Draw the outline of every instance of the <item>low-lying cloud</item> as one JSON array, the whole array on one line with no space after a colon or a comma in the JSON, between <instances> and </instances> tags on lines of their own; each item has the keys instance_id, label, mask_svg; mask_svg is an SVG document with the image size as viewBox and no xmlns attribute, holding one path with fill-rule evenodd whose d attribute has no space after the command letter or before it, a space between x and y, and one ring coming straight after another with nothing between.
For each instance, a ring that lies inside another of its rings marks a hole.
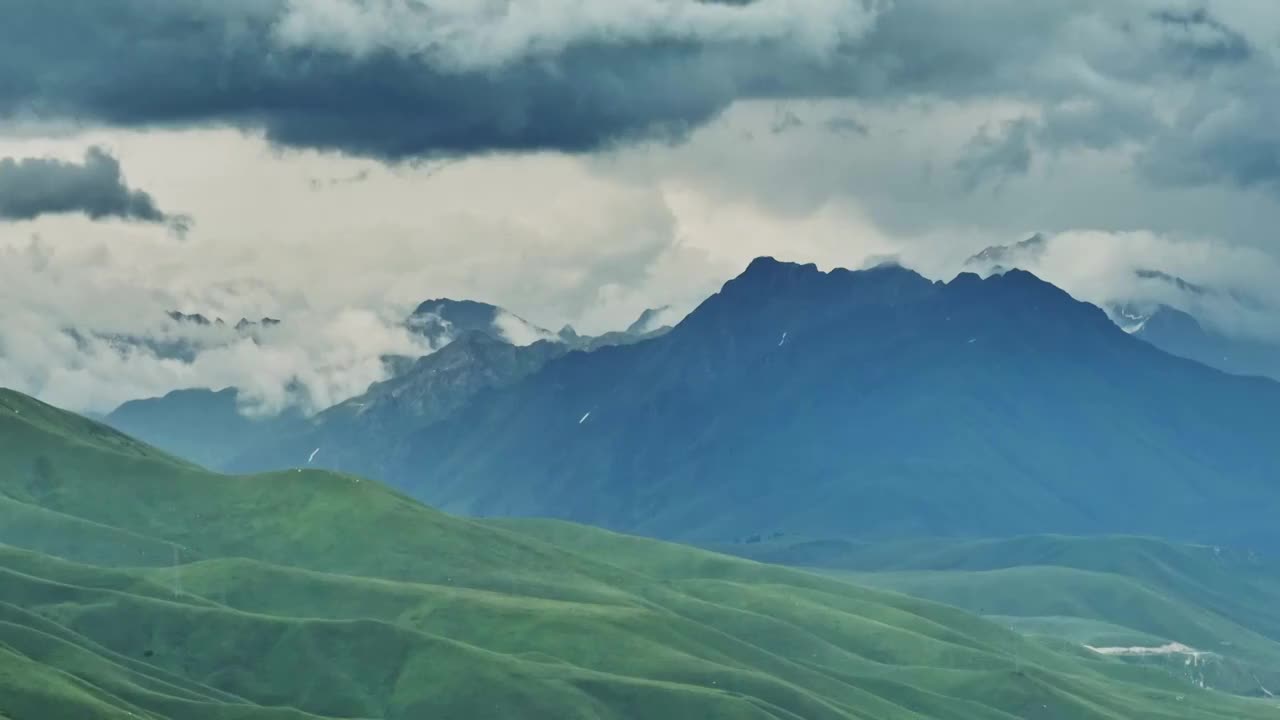
<instances>
[{"instance_id":1,"label":"low-lying cloud","mask_svg":"<svg viewBox=\"0 0 1280 720\"><path fill-rule=\"evenodd\" d=\"M59 406L105 414L127 400L163 395L172 390L192 387L239 388L244 413L272 415L291 407L312 413L365 391L370 384L387 378L388 372L376 350L415 357L431 350L369 311L350 311L334 317L303 317L321 323L304 334L277 334L266 340L239 338L223 344L203 347L189 360L164 357L145 346L124 344L101 337L75 338L66 333L48 333L39 321L16 315L0 337L0 374L21 389L38 390L42 399Z\"/></svg>"},{"instance_id":2,"label":"low-lying cloud","mask_svg":"<svg viewBox=\"0 0 1280 720\"><path fill-rule=\"evenodd\" d=\"M118 160L101 147L89 147L80 163L48 157L16 159L0 158L0 220L25 221L48 215L80 213L94 220L114 218L132 221L167 224L179 232L186 232L190 226L190 219L184 216L170 215L160 210L149 192L128 187Z\"/></svg>"},{"instance_id":3,"label":"low-lying cloud","mask_svg":"<svg viewBox=\"0 0 1280 720\"><path fill-rule=\"evenodd\" d=\"M1009 245L967 269L985 271L1015 267L1025 269L1061 287L1080 299L1110 310L1124 305L1149 311L1162 304L1190 313L1205 325L1228 336L1280 343L1280 288L1274 280L1280 276L1280 263L1272 256L1254 248L1233 248L1206 241L1175 240L1148 232L1113 232L1080 230L1039 237L1038 241Z\"/></svg>"},{"instance_id":4,"label":"low-lying cloud","mask_svg":"<svg viewBox=\"0 0 1280 720\"><path fill-rule=\"evenodd\" d=\"M37 222L0 224L0 383L71 409L106 413L124 401L190 387L238 387L251 412L270 412L289 405L310 411L344 400L385 377L385 356L419 356L433 349L403 326L412 309L428 298L474 299L500 305L541 327L558 328L570 321L585 334L624 328L647 307L707 294L736 267L714 268L682 247L670 210L658 191L599 178L574 157L487 157L462 160L443 169L372 166L365 161L299 154L275 155L260 141L223 131L114 138L145 181L171 187L174 199L202 216L201 232L182 243L172 242L162 228L145 224L95 223L75 215L42 218ZM180 183L184 170L166 162L180 149L192 163L214 165L220 170ZM255 340L234 332L238 319L279 318L280 326L254 329ZM514 342L531 342L543 336L514 320L503 326ZM169 310L224 319L223 325L173 321ZM313 186L315 176L345 177L368 170L363 182ZM179 345L189 350L180 354L162 351Z\"/></svg>"}]
</instances>

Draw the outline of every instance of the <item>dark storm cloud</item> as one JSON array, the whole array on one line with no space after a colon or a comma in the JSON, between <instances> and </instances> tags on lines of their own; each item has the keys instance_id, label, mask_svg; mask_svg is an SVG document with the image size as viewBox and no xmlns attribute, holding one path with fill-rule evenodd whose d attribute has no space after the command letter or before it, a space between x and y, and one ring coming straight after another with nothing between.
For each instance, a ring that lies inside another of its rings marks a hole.
<instances>
[{"instance_id":1,"label":"dark storm cloud","mask_svg":"<svg viewBox=\"0 0 1280 720\"><path fill-rule=\"evenodd\" d=\"M376 36L386 28L356 28L348 39L323 28L290 43L280 38L286 16L302 5L273 0L126 0L108 3L30 3L25 0L0 0L0 113L49 119L66 118L123 126L222 124L261 129L280 145L326 149L390 159L424 155L546 149L586 151L617 141L640 137L676 137L711 118L765 75L804 77L806 68L822 61L807 49L808 36L754 37L749 26L738 36L700 35L699 28L613 42L590 34L564 41L551 52L513 53L493 58L462 56L451 47L414 48L411 37L397 40ZM821 2L860 14L860 0Z\"/></svg>"},{"instance_id":2,"label":"dark storm cloud","mask_svg":"<svg viewBox=\"0 0 1280 720\"><path fill-rule=\"evenodd\" d=\"M1274 18L1279 11L1233 1L1211 6L1178 0L972 0L770 0L672 3L626 0L591 6L556 0L525 5L444 3L437 0L127 0L63 3L0 0L0 113L27 121L56 120L129 127L229 125L262 132L277 145L332 150L388 160L542 149L585 152L640 138L679 139L739 99L854 97L870 102L906 99L1007 100L1037 108L1028 123L973 149L989 163L1017 172L1035 151L1136 145L1143 175L1157 182L1268 184L1280 179L1275 134L1268 128L1278 94L1274 53L1257 48L1240 17ZM982 176L983 159L975 155L970 170Z\"/></svg>"},{"instance_id":3,"label":"dark storm cloud","mask_svg":"<svg viewBox=\"0 0 1280 720\"><path fill-rule=\"evenodd\" d=\"M188 229L189 219L163 213L146 191L128 188L118 161L103 149L94 147L88 150L82 163L69 162L52 158L0 159L0 220L31 220L44 215L81 213L95 220L110 217L153 223L168 223L181 233Z\"/></svg>"}]
</instances>

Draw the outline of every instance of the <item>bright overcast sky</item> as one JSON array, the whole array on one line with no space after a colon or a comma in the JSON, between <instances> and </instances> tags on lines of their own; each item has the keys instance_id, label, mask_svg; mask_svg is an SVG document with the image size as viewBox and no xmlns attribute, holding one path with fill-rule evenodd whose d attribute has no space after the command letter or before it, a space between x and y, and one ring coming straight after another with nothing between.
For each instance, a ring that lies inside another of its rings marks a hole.
<instances>
[{"instance_id":1,"label":"bright overcast sky","mask_svg":"<svg viewBox=\"0 0 1280 720\"><path fill-rule=\"evenodd\" d=\"M1052 241L1033 269L1091 302L1173 297L1133 273L1152 268L1222 291L1227 300L1205 311L1207 320L1233 332L1280 335L1280 132L1280 5L1271 0L969 0L107 0L79 3L0 1L0 382L77 409L105 411L124 400L188 386L240 386L271 407L290 401L282 388L297 381L319 406L359 392L382 375L381 355L424 351L397 324L417 301L441 296L492 301L553 330L568 322L586 333L623 327L647 307L669 304L686 311L758 255L855 268L889 255L933 277L948 279L972 252L1042 232ZM189 362L94 341L94 333L154 337L175 332L164 314L170 308L229 319L280 317L288 328L274 344L215 344Z\"/></svg>"}]
</instances>

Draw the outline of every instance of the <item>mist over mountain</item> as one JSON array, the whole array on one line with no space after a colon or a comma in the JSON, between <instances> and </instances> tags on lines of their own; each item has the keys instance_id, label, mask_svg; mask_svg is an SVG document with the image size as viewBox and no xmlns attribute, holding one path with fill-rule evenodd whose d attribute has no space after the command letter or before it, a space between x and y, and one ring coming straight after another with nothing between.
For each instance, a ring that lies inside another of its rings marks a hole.
<instances>
[{"instance_id":1,"label":"mist over mountain","mask_svg":"<svg viewBox=\"0 0 1280 720\"><path fill-rule=\"evenodd\" d=\"M288 409L278 415L256 416L242 408L238 391L232 387L219 390L195 389L173 391L162 397L127 402L106 416L102 421L122 432L140 438L160 449L207 467L219 467L233 459L240 449L262 438L286 433L304 423L304 416L295 409Z\"/></svg>"},{"instance_id":2,"label":"mist over mountain","mask_svg":"<svg viewBox=\"0 0 1280 720\"><path fill-rule=\"evenodd\" d=\"M503 341L518 345L527 345L542 339L553 339L554 334L494 305L468 300L447 299L427 300L420 304L408 318L405 324L413 331L427 338L433 347L442 347L461 335L471 332L478 332Z\"/></svg>"},{"instance_id":3,"label":"mist over mountain","mask_svg":"<svg viewBox=\"0 0 1280 720\"><path fill-rule=\"evenodd\" d=\"M409 454L408 439L417 431L449 416L483 391L512 384L540 370L547 363L572 351L593 351L604 347L626 345L660 337L672 328L653 322L666 311L648 311L625 331L607 333L599 336L579 336L570 326L553 335L500 308L476 302L431 301L422 305L408 323L433 336L433 342L448 341L440 350L402 365L389 380L375 384L365 393L319 413L302 426L289 426L286 433L269 434L248 445L238 446L232 457L218 465L234 471L291 468L305 459L322 467L383 477ZM514 343L512 339L539 338L531 343Z\"/></svg>"},{"instance_id":4,"label":"mist over mountain","mask_svg":"<svg viewBox=\"0 0 1280 720\"><path fill-rule=\"evenodd\" d=\"M201 313L188 314L173 309L163 314L169 322L161 326L152 334L105 333L89 328L67 328L63 330L81 346L94 341L104 342L123 355L147 351L160 360L173 360L190 364L202 351L228 346L242 340L249 340L255 343L263 342L267 333L281 325L281 321L270 317L264 317L257 321L241 318L232 326L218 316L211 320Z\"/></svg>"},{"instance_id":5,"label":"mist over mountain","mask_svg":"<svg viewBox=\"0 0 1280 720\"><path fill-rule=\"evenodd\" d=\"M1126 313L1134 335L1169 353L1194 360L1233 374L1263 376L1280 381L1280 345L1258 340L1232 337L1206 327L1190 314L1166 305L1160 305L1146 311L1121 308L1120 313Z\"/></svg>"},{"instance_id":6,"label":"mist over mountain","mask_svg":"<svg viewBox=\"0 0 1280 720\"><path fill-rule=\"evenodd\" d=\"M209 467L237 469L279 468L307 464L374 475L384 472L394 451L402 453L402 438L454 411L482 389L516 381L566 352L634 343L661 336L671 328L655 321L672 314L667 309L648 311L628 329L595 336L579 336L570 326L554 334L498 307L482 302L439 299L422 302L404 324L436 350L426 356L387 356L382 359L387 379L372 384L367 391L308 417L294 405L266 414L246 404L237 389L188 388L158 397L129 401L104 417L107 423L163 449ZM280 322L268 318L258 323L240 320L234 331L248 336L259 329L269 330ZM202 327L224 327L220 320L210 321L202 315L170 314L176 321ZM296 385L292 392L303 393L306 389Z\"/></svg>"},{"instance_id":7,"label":"mist over mountain","mask_svg":"<svg viewBox=\"0 0 1280 720\"><path fill-rule=\"evenodd\" d=\"M627 328L626 333L634 335L646 335L661 331L672 327L678 323L682 317L679 312L668 306L664 306L656 308L651 308L644 311L639 318Z\"/></svg>"},{"instance_id":8,"label":"mist over mountain","mask_svg":"<svg viewBox=\"0 0 1280 720\"><path fill-rule=\"evenodd\" d=\"M1280 381L1280 341L1270 336L1223 326L1223 312L1275 317L1276 309L1268 309L1268 304L1246 291L1232 287L1217 287L1195 282L1159 269L1136 267L1131 272L1127 298L1124 290L1112 291L1113 300L1102 305L1117 324L1128 332L1169 353L1208 365L1232 374L1269 377ZM989 247L966 260L965 267L984 274L997 273L1012 268L1035 270L1041 266L1049 249L1049 238L1038 234L1018 243Z\"/></svg>"},{"instance_id":9,"label":"mist over mountain","mask_svg":"<svg viewBox=\"0 0 1280 720\"><path fill-rule=\"evenodd\" d=\"M289 424L280 432L259 434L231 447L232 453L213 466L236 471L288 468L309 465L379 477L387 473L397 457L403 454L402 443L405 435L445 418L483 390L514 383L570 350L564 343L542 340L526 346L512 345L482 330L470 329L438 351L418 359L397 376L372 386L366 393L328 409L302 423Z\"/></svg>"},{"instance_id":10,"label":"mist over mountain","mask_svg":"<svg viewBox=\"0 0 1280 720\"><path fill-rule=\"evenodd\" d=\"M435 347L441 347L469 333L479 333L494 339L517 346L528 346L541 341L558 342L575 349L592 349L606 345L621 344L646 338L669 329L672 312L667 308L647 310L624 331L614 331L595 336L581 335L571 326L567 325L557 332L540 327L505 309L486 303L467 300L438 299L422 302L405 322L408 327L425 338Z\"/></svg>"},{"instance_id":11,"label":"mist over mountain","mask_svg":"<svg viewBox=\"0 0 1280 720\"><path fill-rule=\"evenodd\" d=\"M1045 254L1048 244L1048 237L1038 233L1011 245L1001 245L991 246L972 256L965 263L967 268L997 272L1002 272L1011 268L1024 266L1039 260Z\"/></svg>"}]
</instances>

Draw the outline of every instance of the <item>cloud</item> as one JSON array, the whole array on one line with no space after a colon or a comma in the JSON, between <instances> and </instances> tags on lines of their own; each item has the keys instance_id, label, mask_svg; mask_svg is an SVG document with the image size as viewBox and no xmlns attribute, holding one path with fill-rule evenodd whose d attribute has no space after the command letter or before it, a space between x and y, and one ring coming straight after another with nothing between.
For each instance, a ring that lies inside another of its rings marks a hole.
<instances>
[{"instance_id":1,"label":"cloud","mask_svg":"<svg viewBox=\"0 0 1280 720\"><path fill-rule=\"evenodd\" d=\"M356 0L290 0L273 34L285 47L333 50L363 59L384 51L420 58L433 67L460 73L501 69L518 63L557 57L582 46L753 45L766 51L775 45L819 58L835 53L848 38L857 36L866 28L868 13L862 4L845 0L756 0L752 2L691 2L687 0L618 0L605 4L584 4L575 0L544 0L538 3L468 3L439 0L393 0L373 3Z\"/></svg>"},{"instance_id":2,"label":"cloud","mask_svg":"<svg viewBox=\"0 0 1280 720\"><path fill-rule=\"evenodd\" d=\"M1108 309L1121 304L1148 307L1165 304L1190 313L1203 323L1231 336L1280 342L1280 288L1274 280L1280 276L1280 260L1254 248L1232 248L1204 240L1180 240L1148 232L1120 232L1073 230L994 249L977 260L978 271L1017 267L1028 270L1067 290L1078 298Z\"/></svg>"},{"instance_id":3,"label":"cloud","mask_svg":"<svg viewBox=\"0 0 1280 720\"><path fill-rule=\"evenodd\" d=\"M1251 80L1235 91L1205 91L1198 95L1180 119L1178 128L1162 131L1139 157L1139 167L1145 177L1160 184L1198 186L1224 181L1243 188L1257 188L1280 194L1280 141L1273 129L1276 113L1280 113L1280 78L1258 79Z\"/></svg>"},{"instance_id":4,"label":"cloud","mask_svg":"<svg viewBox=\"0 0 1280 720\"><path fill-rule=\"evenodd\" d=\"M36 394L50 402L79 410L107 412L126 400L156 396L184 387L240 388L247 413L273 413L290 406L314 411L364 391L371 383L385 378L384 355L424 355L432 350L400 325L400 318L386 306L375 309L309 304L266 282L220 282L216 269L205 283L191 283L198 263L187 263L185 278L169 284L163 274L175 271L174 259L190 255L192 243L178 244L136 237L113 237L110 242L57 242L34 236L24 244L0 244L0 284L4 289L4 322L0 324L0 385ZM287 322L238 333L233 322L223 324L184 322L165 311L173 308L232 318L266 307L288 312Z\"/></svg>"},{"instance_id":5,"label":"cloud","mask_svg":"<svg viewBox=\"0 0 1280 720\"><path fill-rule=\"evenodd\" d=\"M833 133L840 135L856 135L865 136L869 135L869 128L855 118L843 116L829 118L825 123L825 127Z\"/></svg>"},{"instance_id":6,"label":"cloud","mask_svg":"<svg viewBox=\"0 0 1280 720\"><path fill-rule=\"evenodd\" d=\"M494 318L494 324L504 339L511 344L518 346L527 346L543 340L555 340L557 336L551 332L533 325L513 313L506 311L502 311Z\"/></svg>"},{"instance_id":7,"label":"cloud","mask_svg":"<svg viewBox=\"0 0 1280 720\"><path fill-rule=\"evenodd\" d=\"M645 308L669 304L684 312L759 253L853 268L886 254L940 278L982 247L1030 236L1080 237L1113 287L1089 286L1083 270L1051 276L1102 299L1130 292L1138 264L1196 281L1254 286L1275 267L1258 258L1278 253L1270 227L1280 226L1277 136L1280 10L1253 0L1087 0L1029 3L1022 0L767 0L723 2L667 0L472 2L457 0L121 0L113 3L25 3L0 28L0 156L67 158L89 144L110 147L128 169L131 186L163 191L163 205L190 209L201 221L201 236L186 244L159 242L154 224L92 223L63 214L0 226L0 301L34 320L0 338L7 354L0 381L101 405L123 394L207 381L257 386L265 402L298 402L281 378L309 377L307 395L334 398L366 381L379 353L399 346L394 326L415 302L442 295L495 302L546 328L571 322L585 333L623 328ZM172 308L232 318L270 315L319 333L345 311L371 312L387 332L350 361L335 362L319 348L225 351L193 370L129 356L114 388L109 355L85 349L27 354L69 324L162 335L145 320Z\"/></svg>"},{"instance_id":8,"label":"cloud","mask_svg":"<svg viewBox=\"0 0 1280 720\"><path fill-rule=\"evenodd\" d=\"M274 414L289 406L313 412L365 391L371 383L387 378L381 355L423 355L431 351L388 319L366 310L345 310L334 315L305 313L256 338L246 336L211 338L208 333L188 333L172 328L162 334L170 338L186 336L197 348L190 358L165 357L146 345L122 343L103 337L51 331L46 321L20 308L6 317L6 326L0 334L0 375L5 385L38 392L43 399L60 406L107 413L126 400L161 395L173 389L192 387L239 387L243 410L248 414Z\"/></svg>"},{"instance_id":9,"label":"cloud","mask_svg":"<svg viewBox=\"0 0 1280 720\"><path fill-rule=\"evenodd\" d=\"M383 372L382 356L426 352L399 326L417 304L431 297L474 298L502 306L542 327L558 328L571 321L586 334L624 328L646 307L679 301L712 288L736 267L715 265L690 247L660 189L638 187L598 175L576 158L555 155L487 156L459 160L441 168L379 164L310 152L274 153L264 142L229 131L110 134L3 147L5 152L33 150L60 156L90 140L115 147L138 180L159 187L202 218L202 232L185 243L172 243L162 229L148 224L96 223L74 214L0 226L0 383L79 410L108 411L121 401L190 386L243 388L254 407L300 406L308 410L362 391ZM170 322L168 310L226 319L273 317L284 321L256 343L243 341L228 329ZM104 338L115 335L150 339L160 344L187 341L197 349L187 358L163 358L144 347L123 347ZM367 170L364 181L312 187L314 177L349 177ZM64 333L77 328L83 342Z\"/></svg>"},{"instance_id":10,"label":"cloud","mask_svg":"<svg viewBox=\"0 0 1280 720\"><path fill-rule=\"evenodd\" d=\"M1030 168L1032 156L1030 141L1033 127L1032 122L1024 117L1005 123L1000 134L992 137L986 127L970 141L964 155L957 163L965 188L972 191L989 182L998 188L1007 176L1026 174Z\"/></svg>"},{"instance_id":11,"label":"cloud","mask_svg":"<svg viewBox=\"0 0 1280 720\"><path fill-rule=\"evenodd\" d=\"M813 91L807 78L838 60L841 50L871 28L875 15L862 0L758 0L746 3L691 0L635 0L590 4L566 0L524 3L441 0L124 0L108 6L92 3L57 9L41 3L7 15L0 37L0 115L38 120L74 119L80 122L121 127L224 125L263 131L274 143L392 159L511 150L587 151L631 138L675 137L712 118L739 97L764 93L796 94Z\"/></svg>"},{"instance_id":12,"label":"cloud","mask_svg":"<svg viewBox=\"0 0 1280 720\"><path fill-rule=\"evenodd\" d=\"M1015 168L1028 153L1124 147L1146 181L1173 186L1225 183L1275 189L1280 171L1270 120L1280 108L1280 53L1275 52L1280 10L1255 0L1087 0L1029 3L1018 0L631 0L597 3L564 0L465 2L456 0L122 0L113 4L81 3L70 9L42 2L7 15L0 36L0 112L14 128L77 124L133 128L227 126L260 133L279 146L328 150L390 160L508 151L590 152L645 140L680 141L739 102L847 98L888 105L903 102L1024 104L1028 120L1002 149Z\"/></svg>"},{"instance_id":13,"label":"cloud","mask_svg":"<svg viewBox=\"0 0 1280 720\"><path fill-rule=\"evenodd\" d=\"M1237 63L1249 60L1255 50L1249 41L1239 32L1213 17L1205 7L1191 9L1162 9L1152 12L1152 18L1161 24L1167 49L1174 54L1182 57L1194 67L1222 63Z\"/></svg>"},{"instance_id":14,"label":"cloud","mask_svg":"<svg viewBox=\"0 0 1280 720\"><path fill-rule=\"evenodd\" d=\"M0 220L32 220L45 215L79 213L95 220L111 217L142 222L170 224L177 232L184 233L190 228L190 219L185 216L172 216L160 211L149 193L128 187L117 159L99 146L87 149L82 163L69 162L53 158L0 159Z\"/></svg>"}]
</instances>

